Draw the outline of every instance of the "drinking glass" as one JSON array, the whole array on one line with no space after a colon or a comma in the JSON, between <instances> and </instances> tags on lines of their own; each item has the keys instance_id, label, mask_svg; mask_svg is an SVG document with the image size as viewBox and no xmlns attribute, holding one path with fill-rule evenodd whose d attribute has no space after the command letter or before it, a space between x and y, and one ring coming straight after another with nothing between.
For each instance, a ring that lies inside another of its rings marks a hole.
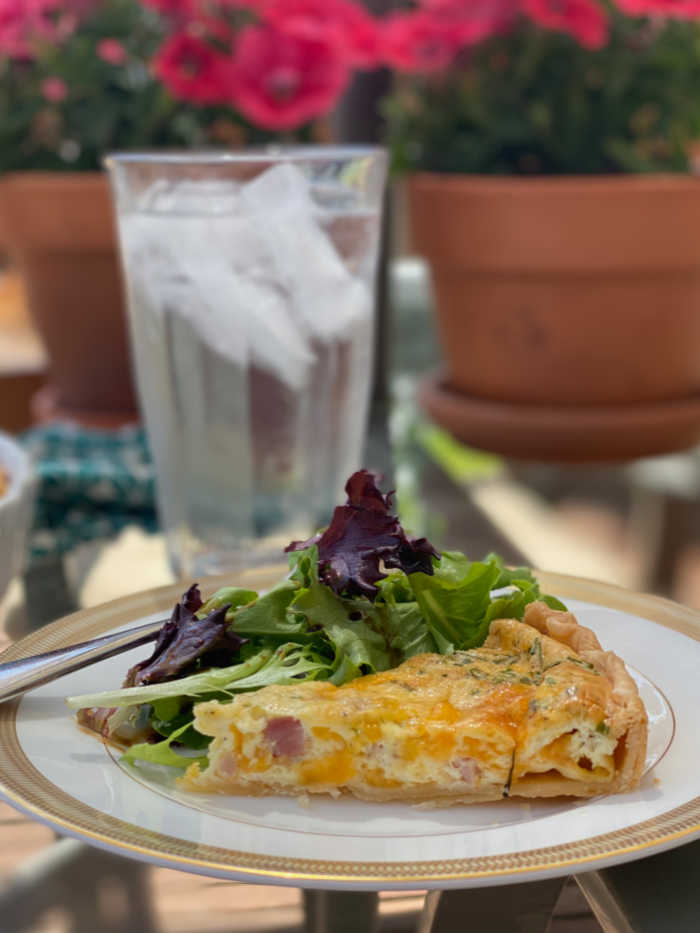
<instances>
[{"instance_id":1,"label":"drinking glass","mask_svg":"<svg viewBox=\"0 0 700 933\"><path fill-rule=\"evenodd\" d=\"M361 465L371 386L374 333L375 283L386 161L382 149L366 147L301 147L219 154L115 154L105 160L111 177L128 302L132 352L141 407L155 463L159 512L174 572L191 577L282 560L285 544L308 536L327 521L349 475Z\"/></svg>"}]
</instances>

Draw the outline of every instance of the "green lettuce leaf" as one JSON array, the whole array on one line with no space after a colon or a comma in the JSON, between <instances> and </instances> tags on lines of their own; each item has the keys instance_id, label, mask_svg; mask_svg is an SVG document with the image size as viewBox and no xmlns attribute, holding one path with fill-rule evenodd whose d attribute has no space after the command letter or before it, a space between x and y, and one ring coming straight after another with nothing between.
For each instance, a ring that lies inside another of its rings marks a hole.
<instances>
[{"instance_id":1,"label":"green lettuce leaf","mask_svg":"<svg viewBox=\"0 0 700 933\"><path fill-rule=\"evenodd\" d=\"M391 667L396 666L414 655L425 653L433 653L437 651L436 643L417 601L399 603L392 605L375 605L375 625L384 637L392 660Z\"/></svg>"},{"instance_id":2,"label":"green lettuce leaf","mask_svg":"<svg viewBox=\"0 0 700 933\"><path fill-rule=\"evenodd\" d=\"M346 599L335 595L333 591L316 579L297 594L291 607L295 614L302 615L309 630L318 630L329 641L335 656L335 669L330 679L335 683L343 683L360 675L388 669L390 665L390 658L384 638L367 624L361 607L372 605L365 599Z\"/></svg>"},{"instance_id":3,"label":"green lettuce leaf","mask_svg":"<svg viewBox=\"0 0 700 933\"><path fill-rule=\"evenodd\" d=\"M226 615L232 619L233 630L239 635L284 641L293 640L301 642L308 642L313 638L308 632L304 617L289 611L291 603L299 591L299 584L291 580L285 580L252 603Z\"/></svg>"},{"instance_id":4,"label":"green lettuce leaf","mask_svg":"<svg viewBox=\"0 0 700 933\"><path fill-rule=\"evenodd\" d=\"M513 588L512 592L492 598L485 615L485 621L488 627L493 619L511 618L522 619L527 605L539 598L539 588L537 584L526 580L516 580L511 584Z\"/></svg>"},{"instance_id":5,"label":"green lettuce leaf","mask_svg":"<svg viewBox=\"0 0 700 933\"><path fill-rule=\"evenodd\" d=\"M420 573L410 575L409 579L417 602L440 653L449 653L457 649L467 649L482 644L488 631L486 616L490 603L490 593L501 572L497 564L490 562L471 562L460 552L444 552L431 577Z\"/></svg>"},{"instance_id":6,"label":"green lettuce leaf","mask_svg":"<svg viewBox=\"0 0 700 933\"><path fill-rule=\"evenodd\" d=\"M279 646L266 664L250 675L237 681L233 687L233 692L258 689L272 684L285 685L305 680L324 679L329 677L333 668L332 661L321 654L314 646L297 644L292 642Z\"/></svg>"},{"instance_id":7,"label":"green lettuce leaf","mask_svg":"<svg viewBox=\"0 0 700 933\"><path fill-rule=\"evenodd\" d=\"M258 592L238 587L229 586L221 588L210 597L196 614L198 618L203 618L211 611L226 605L230 608L226 615L227 621L231 618L236 609L249 604L258 599Z\"/></svg>"},{"instance_id":8,"label":"green lettuce leaf","mask_svg":"<svg viewBox=\"0 0 700 933\"><path fill-rule=\"evenodd\" d=\"M316 545L312 545L307 548L289 553L289 579L301 587L309 587L314 580L318 581L318 549Z\"/></svg>"},{"instance_id":9,"label":"green lettuce leaf","mask_svg":"<svg viewBox=\"0 0 700 933\"><path fill-rule=\"evenodd\" d=\"M543 601L551 608L557 610L563 611L567 611L567 606L557 598L550 594L540 594L538 598Z\"/></svg>"},{"instance_id":10,"label":"green lettuce leaf","mask_svg":"<svg viewBox=\"0 0 700 933\"><path fill-rule=\"evenodd\" d=\"M264 648L248 660L227 668L212 668L195 675L166 682L140 687L129 687L114 691L70 697L65 701L70 708L131 706L146 703L155 703L171 697L209 698L213 696L233 696L235 693L272 684L285 684L300 679L313 679L320 676L328 676L332 670L333 664L310 645L302 645L292 642L277 647L274 651L270 648Z\"/></svg>"},{"instance_id":11,"label":"green lettuce leaf","mask_svg":"<svg viewBox=\"0 0 700 933\"><path fill-rule=\"evenodd\" d=\"M192 700L184 697L168 697L155 701L151 707L146 705L144 709L150 709L149 721L153 730L160 735L167 738L176 730L180 730L178 742L186 747L198 750L209 747L210 738L197 732L192 725L194 716ZM182 732L180 728L190 724L190 728Z\"/></svg>"},{"instance_id":12,"label":"green lettuce leaf","mask_svg":"<svg viewBox=\"0 0 700 933\"><path fill-rule=\"evenodd\" d=\"M437 651L435 640L428 628L427 623L415 598L411 584L405 573L394 571L384 580L380 581L378 585L380 593L372 608L373 618L369 623L374 630L380 632L384 638L391 657L391 667L396 666L408 658L421 653L431 653Z\"/></svg>"},{"instance_id":13,"label":"green lettuce leaf","mask_svg":"<svg viewBox=\"0 0 700 933\"><path fill-rule=\"evenodd\" d=\"M188 729L191 729L191 722L187 722L180 728L174 731L161 742L153 743L144 742L132 745L122 756L124 760L133 764L138 761L144 761L154 764L180 768L186 768L196 760L203 766L207 764L207 756L195 757L182 754L171 748L172 743L180 739Z\"/></svg>"},{"instance_id":14,"label":"green lettuce leaf","mask_svg":"<svg viewBox=\"0 0 700 933\"><path fill-rule=\"evenodd\" d=\"M415 603L415 597L409 579L403 571L391 571L384 580L379 581L377 585L380 592L376 602L383 603L394 606L403 603Z\"/></svg>"},{"instance_id":15,"label":"green lettuce leaf","mask_svg":"<svg viewBox=\"0 0 700 933\"><path fill-rule=\"evenodd\" d=\"M159 699L153 701L153 718L157 719L165 723L174 720L180 713L183 706L184 698L177 695L177 697L166 697ZM162 734L169 735L172 730L169 730Z\"/></svg>"},{"instance_id":16,"label":"green lettuce leaf","mask_svg":"<svg viewBox=\"0 0 700 933\"><path fill-rule=\"evenodd\" d=\"M513 607L511 615L502 614L500 618L511 617L522 619L525 607L530 601L539 600L544 602L552 609L563 611L567 610L566 605L554 596L541 593L539 583L532 569L528 567L507 568L499 555L491 553L483 560L499 565L501 572L493 589L509 586L517 586L521 591L529 593L533 596L520 603L516 597L512 603ZM499 616L491 614L491 618L498 618Z\"/></svg>"},{"instance_id":17,"label":"green lettuce leaf","mask_svg":"<svg viewBox=\"0 0 700 933\"><path fill-rule=\"evenodd\" d=\"M486 638L491 621L498 618L511 618L522 619L527 605L538 599L544 600L552 608L565 610L564 604L552 596L541 594L539 584L532 570L526 567L507 568L500 556L491 553L482 561L471 562L461 552L444 552L432 576L412 574L410 580L417 602L440 653L447 653L456 649L467 649L480 646Z\"/></svg>"},{"instance_id":18,"label":"green lettuce leaf","mask_svg":"<svg viewBox=\"0 0 700 933\"><path fill-rule=\"evenodd\" d=\"M502 558L497 554L490 552L483 560L498 567L500 572L493 588L498 589L511 585L519 581L524 581L538 587L537 581L531 568L522 566L521 567L511 568L506 567Z\"/></svg>"},{"instance_id":19,"label":"green lettuce leaf","mask_svg":"<svg viewBox=\"0 0 700 933\"><path fill-rule=\"evenodd\" d=\"M256 654L241 663L223 668L211 668L205 671L181 678L149 685L128 687L91 694L68 697L66 703L71 708L136 706L145 703L152 703L168 698L197 697L218 692L227 692L234 688L236 683L256 672L273 658L275 652L270 648L263 648Z\"/></svg>"}]
</instances>

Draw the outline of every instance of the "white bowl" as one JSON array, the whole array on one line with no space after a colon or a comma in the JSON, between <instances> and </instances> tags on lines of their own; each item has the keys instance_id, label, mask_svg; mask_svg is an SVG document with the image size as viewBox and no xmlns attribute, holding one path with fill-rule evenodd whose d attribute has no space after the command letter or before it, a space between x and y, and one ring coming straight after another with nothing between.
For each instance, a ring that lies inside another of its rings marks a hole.
<instances>
[{"instance_id":1,"label":"white bowl","mask_svg":"<svg viewBox=\"0 0 700 933\"><path fill-rule=\"evenodd\" d=\"M9 583L23 569L25 560L27 536L32 518L36 483L30 457L10 435L0 432L0 466L10 482L4 495L0 495L0 598L1 600Z\"/></svg>"}]
</instances>

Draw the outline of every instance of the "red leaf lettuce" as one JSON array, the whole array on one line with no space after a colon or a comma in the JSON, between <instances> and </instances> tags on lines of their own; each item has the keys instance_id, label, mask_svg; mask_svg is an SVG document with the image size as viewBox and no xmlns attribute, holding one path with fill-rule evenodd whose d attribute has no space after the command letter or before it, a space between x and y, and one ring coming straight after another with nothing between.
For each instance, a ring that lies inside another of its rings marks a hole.
<instances>
[{"instance_id":1,"label":"red leaf lettuce","mask_svg":"<svg viewBox=\"0 0 700 933\"><path fill-rule=\"evenodd\" d=\"M408 538L397 517L390 514L392 491L384 497L378 487L379 477L370 471L360 470L351 476L345 487L348 498L346 504L335 508L331 522L325 531L304 542L292 542L285 551L298 551L317 545L319 579L338 595L353 596L364 596L374 602L380 590L376 584L387 576L382 569L399 569L408 574L419 572L429 575L433 574L432 558L439 559L440 555L426 538L414 539Z\"/></svg>"}]
</instances>

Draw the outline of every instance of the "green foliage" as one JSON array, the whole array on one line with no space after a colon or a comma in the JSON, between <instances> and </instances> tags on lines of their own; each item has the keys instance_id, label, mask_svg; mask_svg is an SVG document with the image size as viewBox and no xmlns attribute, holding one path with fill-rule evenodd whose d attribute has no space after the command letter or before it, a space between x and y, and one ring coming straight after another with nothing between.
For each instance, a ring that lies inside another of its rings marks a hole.
<instances>
[{"instance_id":1,"label":"green foliage","mask_svg":"<svg viewBox=\"0 0 700 933\"><path fill-rule=\"evenodd\" d=\"M234 112L220 107L198 107L174 100L150 71L150 62L163 37L163 24L156 14L135 0L103 0L66 41L41 47L33 61L0 60L0 171L22 170L73 171L98 169L104 153L114 150L222 145L261 141L270 137L253 129ZM125 64L115 65L103 60L96 51L99 41L107 38L118 40L127 52ZM48 101L42 91L43 81L58 78L65 83L68 93L63 101Z\"/></svg>"},{"instance_id":2,"label":"green foliage","mask_svg":"<svg viewBox=\"0 0 700 933\"><path fill-rule=\"evenodd\" d=\"M690 146L700 133L700 30L696 24L671 20L665 23L628 19L614 15L609 43L598 51L587 50L565 35L522 24L511 33L487 41L445 74L401 83L386 104L395 165L398 170L501 174L581 174L627 172L687 171Z\"/></svg>"}]
</instances>

